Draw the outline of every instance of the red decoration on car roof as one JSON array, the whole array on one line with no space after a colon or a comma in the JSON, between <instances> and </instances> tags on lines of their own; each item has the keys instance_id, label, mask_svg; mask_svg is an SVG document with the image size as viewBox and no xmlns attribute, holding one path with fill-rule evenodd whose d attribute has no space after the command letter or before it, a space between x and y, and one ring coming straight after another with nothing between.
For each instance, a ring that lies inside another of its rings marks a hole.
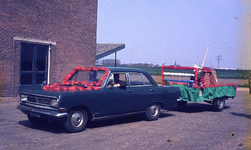
<instances>
[{"instance_id":1,"label":"red decoration on car roof","mask_svg":"<svg viewBox=\"0 0 251 150\"><path fill-rule=\"evenodd\" d=\"M52 83L54 84L44 86L43 89L47 91L83 91L98 90L101 88L97 86L101 86L104 79L106 79L106 78L109 73L109 69L105 67L89 67L91 68L81 67L77 66L71 73L67 74L62 82L63 83ZM91 82L90 84L86 81L70 81L70 79L76 72L81 71L92 71L90 70L98 71L102 70L106 72L104 74L98 82ZM78 85L81 84L87 86L87 88Z\"/></svg>"}]
</instances>

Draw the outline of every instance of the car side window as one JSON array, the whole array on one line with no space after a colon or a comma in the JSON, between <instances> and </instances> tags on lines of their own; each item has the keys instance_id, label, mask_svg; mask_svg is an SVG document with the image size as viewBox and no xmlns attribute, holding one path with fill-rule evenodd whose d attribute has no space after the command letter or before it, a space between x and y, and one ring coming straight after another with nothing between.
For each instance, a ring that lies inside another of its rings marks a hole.
<instances>
[{"instance_id":1,"label":"car side window","mask_svg":"<svg viewBox=\"0 0 251 150\"><path fill-rule=\"evenodd\" d=\"M127 85L127 82L126 73L115 73L117 72L113 73L112 74L109 79L108 84L108 86L116 87L125 86Z\"/></svg>"},{"instance_id":2,"label":"car side window","mask_svg":"<svg viewBox=\"0 0 251 150\"><path fill-rule=\"evenodd\" d=\"M151 86L153 85L149 79L142 73L129 73L130 85L133 86Z\"/></svg>"},{"instance_id":3,"label":"car side window","mask_svg":"<svg viewBox=\"0 0 251 150\"><path fill-rule=\"evenodd\" d=\"M152 82L143 74L142 73L143 77L144 85L153 86Z\"/></svg>"}]
</instances>

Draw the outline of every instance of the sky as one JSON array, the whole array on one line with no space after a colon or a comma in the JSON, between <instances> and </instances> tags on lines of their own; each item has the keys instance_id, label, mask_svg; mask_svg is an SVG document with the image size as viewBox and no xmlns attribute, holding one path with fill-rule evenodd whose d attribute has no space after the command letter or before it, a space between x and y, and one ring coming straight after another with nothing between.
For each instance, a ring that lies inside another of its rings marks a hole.
<instances>
[{"instance_id":1,"label":"sky","mask_svg":"<svg viewBox=\"0 0 251 150\"><path fill-rule=\"evenodd\" d=\"M208 46L208 51L204 66L216 68L228 68L251 69L251 62L249 58L251 54L251 1L247 0L158 0L98 0L97 43L125 43L125 48L117 53L117 58L123 63L147 63L171 65L175 63L184 66L192 66L195 64L201 66ZM105 59L114 58L114 54L104 58ZM219 55L220 61L217 60Z\"/></svg>"}]
</instances>

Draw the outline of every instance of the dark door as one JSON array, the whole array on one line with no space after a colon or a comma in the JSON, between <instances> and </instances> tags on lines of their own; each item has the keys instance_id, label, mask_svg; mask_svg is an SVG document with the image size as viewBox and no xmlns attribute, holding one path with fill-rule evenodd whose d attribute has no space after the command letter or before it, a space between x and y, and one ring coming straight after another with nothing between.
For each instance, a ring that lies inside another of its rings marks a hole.
<instances>
[{"instance_id":1,"label":"dark door","mask_svg":"<svg viewBox=\"0 0 251 150\"><path fill-rule=\"evenodd\" d=\"M21 46L22 46L21 51L21 55L20 82L20 87L31 87L40 86L45 80L47 83L48 65L48 50L49 46L47 45L30 44L26 43L22 43Z\"/></svg>"},{"instance_id":2,"label":"dark door","mask_svg":"<svg viewBox=\"0 0 251 150\"><path fill-rule=\"evenodd\" d=\"M155 92L156 88L150 80L142 73L134 72L130 72L129 75L129 86L127 87L127 91L130 95L131 94L129 99L127 101L131 106L130 105L131 110L136 112L139 111L145 111L148 106L151 102L157 101Z\"/></svg>"},{"instance_id":3,"label":"dark door","mask_svg":"<svg viewBox=\"0 0 251 150\"><path fill-rule=\"evenodd\" d=\"M114 74L119 75L117 76L119 80L119 81L127 83L127 80L126 73L121 72L119 73L112 73L113 75L111 76L110 77L109 81L113 81L114 83L114 87L108 86L104 91L103 95L99 97L100 101L99 105L100 104L103 108L101 110L99 115L102 116L109 116L123 114L128 112L132 112L129 106L129 102L128 104L127 101L131 96L131 94L129 93L127 93L126 88L115 87L116 81L114 78Z\"/></svg>"}]
</instances>

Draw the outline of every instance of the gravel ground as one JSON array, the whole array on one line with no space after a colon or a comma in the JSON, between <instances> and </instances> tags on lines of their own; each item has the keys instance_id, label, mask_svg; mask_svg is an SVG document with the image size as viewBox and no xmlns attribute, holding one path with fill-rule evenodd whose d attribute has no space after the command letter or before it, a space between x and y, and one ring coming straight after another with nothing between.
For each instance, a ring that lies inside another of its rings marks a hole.
<instances>
[{"instance_id":1,"label":"gravel ground","mask_svg":"<svg viewBox=\"0 0 251 150\"><path fill-rule=\"evenodd\" d=\"M135 150L157 149L186 150L234 150L251 149L251 105L249 92L245 90L238 90L236 99L226 101L226 108L221 112L214 112L211 105L206 103L189 103L183 111L175 106L171 107L168 111L163 110L159 120L151 122L145 121L141 115L124 117L122 118L99 121L89 123L85 131L72 134L66 133L61 125L55 122L48 122L46 125L38 127L30 124L25 115L15 108L18 105L17 98L0 98L0 150L16 150L37 149L41 150L56 149L75 149L96 150L100 149L109 150Z\"/></svg>"}]
</instances>

